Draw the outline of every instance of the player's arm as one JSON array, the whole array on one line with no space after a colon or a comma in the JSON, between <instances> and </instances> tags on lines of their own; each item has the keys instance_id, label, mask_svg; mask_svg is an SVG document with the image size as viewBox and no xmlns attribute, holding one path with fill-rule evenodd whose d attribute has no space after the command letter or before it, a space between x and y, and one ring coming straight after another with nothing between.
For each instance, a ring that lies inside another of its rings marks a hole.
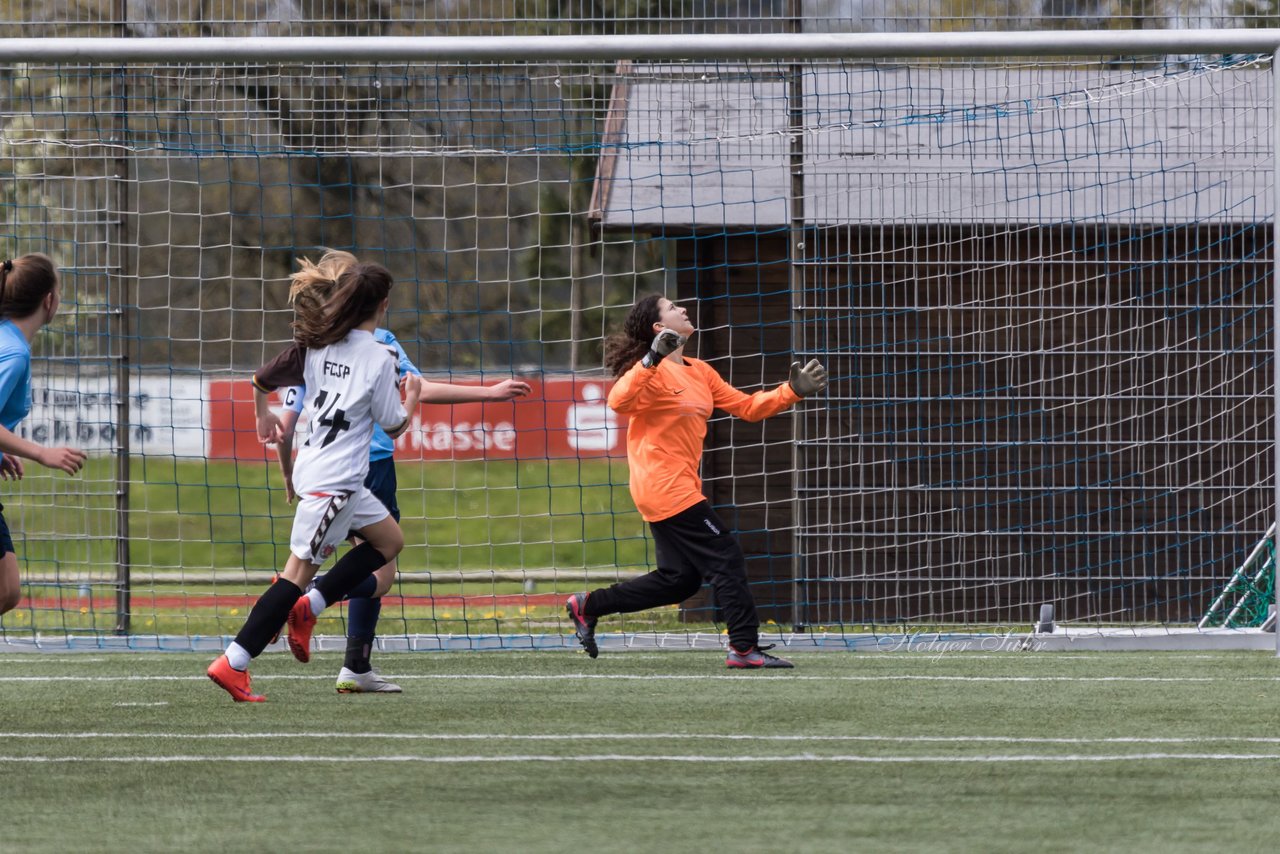
<instances>
[{"instance_id":1,"label":"player's arm","mask_svg":"<svg viewBox=\"0 0 1280 854\"><path fill-rule=\"evenodd\" d=\"M439 404L503 401L529 395L532 389L528 383L514 379L506 380L490 386L455 385L451 383L430 381L422 379L420 402ZM421 377L421 371L412 361L396 337L389 330L384 332L384 344L393 350L397 358L399 375L404 376L412 374Z\"/></svg>"},{"instance_id":2,"label":"player's arm","mask_svg":"<svg viewBox=\"0 0 1280 854\"><path fill-rule=\"evenodd\" d=\"M24 465L21 458L13 454L0 454L0 479L17 481L23 479L25 472Z\"/></svg>"},{"instance_id":3,"label":"player's arm","mask_svg":"<svg viewBox=\"0 0 1280 854\"><path fill-rule=\"evenodd\" d=\"M280 417L282 433L276 447L280 467L284 483L287 503L291 504L296 496L292 481L293 465L293 441L298 414L290 410L286 410Z\"/></svg>"},{"instance_id":4,"label":"player's arm","mask_svg":"<svg viewBox=\"0 0 1280 854\"><path fill-rule=\"evenodd\" d=\"M86 458L85 452L76 448L64 447L46 447L22 438L0 425L0 450L7 458L11 455L33 460L48 468L60 470L70 474L75 474L81 469Z\"/></svg>"},{"instance_id":5,"label":"player's arm","mask_svg":"<svg viewBox=\"0 0 1280 854\"><path fill-rule=\"evenodd\" d=\"M618 378L610 390L607 401L610 408L621 414L632 414L644 410L653 398L658 374L656 367L647 367L642 362L638 362Z\"/></svg>"},{"instance_id":6,"label":"player's arm","mask_svg":"<svg viewBox=\"0 0 1280 854\"><path fill-rule=\"evenodd\" d=\"M296 425L300 416L305 395L305 387L295 386L290 388L282 395L285 409L280 418L283 431L280 441L276 446L278 459L284 482L287 502L291 504L296 496L292 483L293 463L293 440L296 433Z\"/></svg>"},{"instance_id":7,"label":"player's arm","mask_svg":"<svg viewBox=\"0 0 1280 854\"><path fill-rule=\"evenodd\" d=\"M786 410L801 399L788 381L771 390L756 392L752 394L745 393L723 380L715 370L704 363L699 363L699 369L705 378L710 389L714 406L730 414L748 421L758 421Z\"/></svg>"},{"instance_id":8,"label":"player's arm","mask_svg":"<svg viewBox=\"0 0 1280 854\"><path fill-rule=\"evenodd\" d=\"M395 439L409 428L411 413L415 411L419 403L421 394L421 377L412 373L405 374L400 384L396 384L396 366L389 360L375 373L371 403L371 414L377 424L383 428L390 438ZM402 388L406 396L402 404L400 395Z\"/></svg>"},{"instance_id":9,"label":"player's arm","mask_svg":"<svg viewBox=\"0 0 1280 854\"><path fill-rule=\"evenodd\" d=\"M405 415L400 424L392 428L383 428L390 438L394 440L404 433L409 427L412 419L409 413L415 412L420 402L422 380L419 375L412 374L406 374L402 380L400 386L406 396L402 405Z\"/></svg>"},{"instance_id":10,"label":"player's arm","mask_svg":"<svg viewBox=\"0 0 1280 854\"><path fill-rule=\"evenodd\" d=\"M388 330L380 330L384 335L383 343L393 351L397 362L397 374L401 376L412 374L421 376L421 371L412 361L396 337Z\"/></svg>"},{"instance_id":11,"label":"player's arm","mask_svg":"<svg viewBox=\"0 0 1280 854\"><path fill-rule=\"evenodd\" d=\"M6 456L4 467L8 477L19 480L22 475L21 463L16 460L10 463L7 459L10 455L30 459L46 467L74 474L83 466L87 454L78 449L67 447L46 447L21 437L0 425L0 452ZM25 359L16 355L8 358L0 359L0 401L7 401L18 387L26 371Z\"/></svg>"},{"instance_id":12,"label":"player's arm","mask_svg":"<svg viewBox=\"0 0 1280 854\"><path fill-rule=\"evenodd\" d=\"M423 379L421 401L425 403L444 404L503 401L528 396L531 392L531 386L524 381L509 379L490 386L472 386L430 381Z\"/></svg>"},{"instance_id":13,"label":"player's arm","mask_svg":"<svg viewBox=\"0 0 1280 854\"><path fill-rule=\"evenodd\" d=\"M299 386L304 384L306 348L295 342L255 372L252 378L258 437L261 442L270 445L278 444L283 438L284 428L280 419L270 407L268 395L277 389L286 386Z\"/></svg>"},{"instance_id":14,"label":"player's arm","mask_svg":"<svg viewBox=\"0 0 1280 854\"><path fill-rule=\"evenodd\" d=\"M529 395L532 390L530 385L524 381L513 379L503 381L490 386L457 385L445 382L435 382L421 379L420 403L440 404L504 401ZM390 348L397 358L398 372L402 377L412 375L421 378L421 371L412 361L391 331L385 331L384 344ZM411 413L414 407L408 407Z\"/></svg>"},{"instance_id":15,"label":"player's arm","mask_svg":"<svg viewBox=\"0 0 1280 854\"><path fill-rule=\"evenodd\" d=\"M686 338L669 328L663 328L654 338L648 352L630 369L621 376L611 389L608 399L609 407L621 414L631 414L643 410L652 398L652 387L658 374L657 368L661 361L686 343Z\"/></svg>"}]
</instances>

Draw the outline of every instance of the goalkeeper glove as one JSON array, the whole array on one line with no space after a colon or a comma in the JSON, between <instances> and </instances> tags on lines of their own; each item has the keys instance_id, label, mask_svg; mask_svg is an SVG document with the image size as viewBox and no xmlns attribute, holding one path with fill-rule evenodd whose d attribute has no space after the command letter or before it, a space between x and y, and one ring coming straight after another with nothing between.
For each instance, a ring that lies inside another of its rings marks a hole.
<instances>
[{"instance_id":1,"label":"goalkeeper glove","mask_svg":"<svg viewBox=\"0 0 1280 854\"><path fill-rule=\"evenodd\" d=\"M654 339L649 350L641 360L641 364L646 368L654 368L664 358L686 343L687 339L669 328L664 328Z\"/></svg>"},{"instance_id":2,"label":"goalkeeper glove","mask_svg":"<svg viewBox=\"0 0 1280 854\"><path fill-rule=\"evenodd\" d=\"M807 397L826 388L828 381L826 369L817 359L812 359L802 367L800 362L793 362L790 368L789 383L796 394L802 398Z\"/></svg>"}]
</instances>

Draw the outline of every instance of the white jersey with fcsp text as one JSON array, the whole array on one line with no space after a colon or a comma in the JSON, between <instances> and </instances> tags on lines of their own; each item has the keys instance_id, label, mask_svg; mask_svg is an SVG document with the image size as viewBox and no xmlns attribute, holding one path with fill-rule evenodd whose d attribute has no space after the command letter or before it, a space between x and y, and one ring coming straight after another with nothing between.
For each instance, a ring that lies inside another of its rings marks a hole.
<instances>
[{"instance_id":1,"label":"white jersey with fcsp text","mask_svg":"<svg viewBox=\"0 0 1280 854\"><path fill-rule=\"evenodd\" d=\"M375 422L390 432L399 427L408 417L401 401L397 380L396 361L385 346L377 343L369 331L353 330L341 341L327 347L306 352L302 383L306 389L305 409L311 424L311 433L299 449L293 478L295 490L301 496L338 490L357 490L362 486L368 471L370 448Z\"/></svg>"}]
</instances>

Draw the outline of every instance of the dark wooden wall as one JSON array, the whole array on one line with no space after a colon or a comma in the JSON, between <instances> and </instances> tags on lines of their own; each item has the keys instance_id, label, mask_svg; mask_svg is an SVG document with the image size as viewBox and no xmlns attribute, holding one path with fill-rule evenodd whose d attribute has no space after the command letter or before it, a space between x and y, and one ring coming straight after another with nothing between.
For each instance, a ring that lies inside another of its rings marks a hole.
<instances>
[{"instance_id":1,"label":"dark wooden wall","mask_svg":"<svg viewBox=\"0 0 1280 854\"><path fill-rule=\"evenodd\" d=\"M763 617L789 624L797 590L801 623L924 621L1026 623L1040 602L1054 602L1067 620L1191 622L1270 522L1273 435L1270 229L1227 225L1142 229L1079 227L1023 229L967 227L834 229L807 234L803 293L791 300L785 234L693 237L679 241L679 298L698 310L698 353L743 391L772 387L786 377L792 345L823 357L834 379L826 405L754 425L722 417L712 423L704 469L707 495L740 534Z\"/></svg>"}]
</instances>

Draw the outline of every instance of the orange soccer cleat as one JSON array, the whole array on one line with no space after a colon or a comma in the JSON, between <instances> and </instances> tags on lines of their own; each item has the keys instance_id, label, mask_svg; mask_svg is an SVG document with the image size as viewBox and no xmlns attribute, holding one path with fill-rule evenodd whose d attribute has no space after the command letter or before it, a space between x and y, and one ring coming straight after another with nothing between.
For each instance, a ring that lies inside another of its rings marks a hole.
<instances>
[{"instance_id":1,"label":"orange soccer cleat","mask_svg":"<svg viewBox=\"0 0 1280 854\"><path fill-rule=\"evenodd\" d=\"M265 696L252 693L250 685L251 679L248 671L239 671L232 668L225 654L220 656L207 668L207 674L209 678L229 693L236 702L262 702L266 700Z\"/></svg>"},{"instance_id":2,"label":"orange soccer cleat","mask_svg":"<svg viewBox=\"0 0 1280 854\"><path fill-rule=\"evenodd\" d=\"M306 596L302 596L295 603L291 609L287 618L288 631L287 642L292 653L299 662L306 663L310 661L310 643L312 632L316 624L316 619L312 613L310 603Z\"/></svg>"}]
</instances>

